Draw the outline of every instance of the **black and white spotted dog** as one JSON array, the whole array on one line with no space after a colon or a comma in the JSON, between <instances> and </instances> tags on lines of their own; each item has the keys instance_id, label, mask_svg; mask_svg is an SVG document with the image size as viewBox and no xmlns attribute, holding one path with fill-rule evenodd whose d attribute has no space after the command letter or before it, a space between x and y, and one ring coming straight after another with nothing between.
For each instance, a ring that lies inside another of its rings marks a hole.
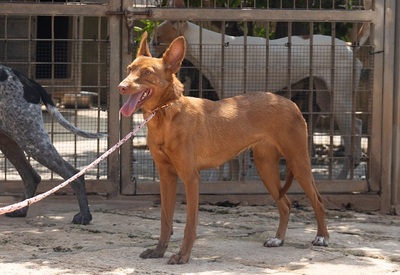
<instances>
[{"instance_id":1,"label":"black and white spotted dog","mask_svg":"<svg viewBox=\"0 0 400 275\"><path fill-rule=\"evenodd\" d=\"M78 172L75 168L61 157L52 143L45 129L42 114L41 105L44 104L52 117L68 130L77 135L88 138L99 138L105 136L105 134L84 132L71 124L65 119L54 104L49 95L41 85L34 81L26 77L21 73L11 68L0 65L0 149L15 167L20 175L24 183L24 195L26 199L34 196L41 178L26 159L24 152L40 163L56 173L65 179L69 178ZM74 217L72 222L76 224L87 224L91 221L92 217L89 209L84 178L83 176L72 183L73 189L77 196L80 210ZM26 217L28 209L27 207L8 214L6 216L17 217Z\"/></svg>"}]
</instances>

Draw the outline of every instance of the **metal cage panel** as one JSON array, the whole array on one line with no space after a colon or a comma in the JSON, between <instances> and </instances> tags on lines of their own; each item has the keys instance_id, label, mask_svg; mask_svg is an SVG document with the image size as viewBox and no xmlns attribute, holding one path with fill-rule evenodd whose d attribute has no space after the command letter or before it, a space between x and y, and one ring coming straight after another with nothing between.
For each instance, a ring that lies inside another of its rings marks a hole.
<instances>
[{"instance_id":1,"label":"metal cage panel","mask_svg":"<svg viewBox=\"0 0 400 275\"><path fill-rule=\"evenodd\" d=\"M316 22L306 23L310 33L297 36L291 27L297 22L290 23L286 33L290 33L289 37L277 39L270 38L277 36L279 23L259 22L247 22L243 23L214 21L212 27L223 26L220 32L212 32L202 25L209 27L208 22L184 23L189 25L176 30L180 34L188 37L186 58L178 75L185 88L186 95L216 100L252 91L272 91L291 98L299 105L309 125L310 147L315 178L321 180L347 179L364 180L368 179L369 150L368 141L371 134L371 108L373 65L373 47L367 44L360 46L342 40L344 36L351 36L351 33L342 35L341 39L332 39L342 26L358 26L356 22L338 23L332 22L328 25ZM218 169L202 172L202 179L210 181L227 180L259 180L251 156L251 152L247 152ZM144 142L134 142L133 159L133 179L157 179L157 174L148 151L145 150ZM160 46L151 47L155 56L161 55L168 43L153 40L163 35L155 33L152 42ZM258 37L247 35L250 31L250 26L264 37ZM226 36L220 34L228 34L233 28L239 36ZM318 29L323 29L328 35L316 35ZM343 168L347 164L348 170L344 175ZM282 179L286 173L282 165ZM164 29L155 27L155 32ZM237 24L234 28L228 24ZM270 30L267 35L266 29Z\"/></svg>"},{"instance_id":2,"label":"metal cage panel","mask_svg":"<svg viewBox=\"0 0 400 275\"><path fill-rule=\"evenodd\" d=\"M108 120L107 116L109 83L109 43L106 17L50 16L36 16L0 15L0 63L18 70L38 82L45 88L66 118L78 127L86 131L108 133ZM44 109L43 114L44 123L52 141L62 157L78 169L85 167L107 149L107 139L89 140L75 136L54 122L49 114ZM0 180L17 180L19 176L10 163L0 153ZM107 179L107 162L101 164L95 169L87 173L86 179ZM32 164L44 180L61 178L31 159Z\"/></svg>"}]
</instances>

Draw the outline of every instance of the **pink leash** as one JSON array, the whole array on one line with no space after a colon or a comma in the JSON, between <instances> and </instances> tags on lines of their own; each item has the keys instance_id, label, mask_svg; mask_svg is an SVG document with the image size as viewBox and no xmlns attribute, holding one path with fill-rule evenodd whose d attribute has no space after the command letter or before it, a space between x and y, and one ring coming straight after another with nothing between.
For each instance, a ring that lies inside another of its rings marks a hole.
<instances>
[{"instance_id":1,"label":"pink leash","mask_svg":"<svg viewBox=\"0 0 400 275\"><path fill-rule=\"evenodd\" d=\"M59 190L75 180L84 174L84 173L98 164L106 158L117 149L124 143L140 130L144 125L154 117L159 110L171 105L171 103L158 108L154 109L148 117L139 125L135 128L116 144L104 153L97 159L69 179L55 187L46 192L20 202L4 207L0 208L0 215L15 211L20 209L31 205L45 198Z\"/></svg>"}]
</instances>

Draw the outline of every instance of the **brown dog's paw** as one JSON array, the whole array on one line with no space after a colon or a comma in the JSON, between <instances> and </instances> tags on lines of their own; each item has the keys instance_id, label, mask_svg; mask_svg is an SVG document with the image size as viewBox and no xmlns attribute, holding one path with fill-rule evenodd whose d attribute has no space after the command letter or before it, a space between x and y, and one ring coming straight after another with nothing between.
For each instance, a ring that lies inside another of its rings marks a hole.
<instances>
[{"instance_id":1,"label":"brown dog's paw","mask_svg":"<svg viewBox=\"0 0 400 275\"><path fill-rule=\"evenodd\" d=\"M138 256L143 259L152 258L163 258L165 254L158 251L155 249L148 249L144 251Z\"/></svg>"},{"instance_id":2,"label":"brown dog's paw","mask_svg":"<svg viewBox=\"0 0 400 275\"><path fill-rule=\"evenodd\" d=\"M284 240L280 240L280 239L273 237L275 238L269 238L265 243L264 241L264 246L267 247L278 247L283 245L284 244Z\"/></svg>"},{"instance_id":3,"label":"brown dog's paw","mask_svg":"<svg viewBox=\"0 0 400 275\"><path fill-rule=\"evenodd\" d=\"M172 255L168 262L168 264L186 264L189 260L190 255L181 255L181 253L177 253L177 254Z\"/></svg>"},{"instance_id":4,"label":"brown dog's paw","mask_svg":"<svg viewBox=\"0 0 400 275\"><path fill-rule=\"evenodd\" d=\"M323 246L327 247L329 242L328 238L320 236L316 236L314 240L312 242L313 245L316 246Z\"/></svg>"}]
</instances>

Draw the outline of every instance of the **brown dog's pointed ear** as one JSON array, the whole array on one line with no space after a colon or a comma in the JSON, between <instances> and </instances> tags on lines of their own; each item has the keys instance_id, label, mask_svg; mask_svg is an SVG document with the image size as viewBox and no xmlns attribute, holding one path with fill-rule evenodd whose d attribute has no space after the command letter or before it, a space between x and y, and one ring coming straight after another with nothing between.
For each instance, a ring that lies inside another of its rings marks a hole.
<instances>
[{"instance_id":1,"label":"brown dog's pointed ear","mask_svg":"<svg viewBox=\"0 0 400 275\"><path fill-rule=\"evenodd\" d=\"M142 36L139 49L138 49L136 57L143 56L152 57L152 56L149 49L147 39L148 35L146 31L145 31Z\"/></svg>"},{"instance_id":2,"label":"brown dog's pointed ear","mask_svg":"<svg viewBox=\"0 0 400 275\"><path fill-rule=\"evenodd\" d=\"M163 55L163 61L166 68L174 73L178 72L180 68L185 55L186 44L185 40L183 36L180 36L173 41Z\"/></svg>"}]
</instances>

